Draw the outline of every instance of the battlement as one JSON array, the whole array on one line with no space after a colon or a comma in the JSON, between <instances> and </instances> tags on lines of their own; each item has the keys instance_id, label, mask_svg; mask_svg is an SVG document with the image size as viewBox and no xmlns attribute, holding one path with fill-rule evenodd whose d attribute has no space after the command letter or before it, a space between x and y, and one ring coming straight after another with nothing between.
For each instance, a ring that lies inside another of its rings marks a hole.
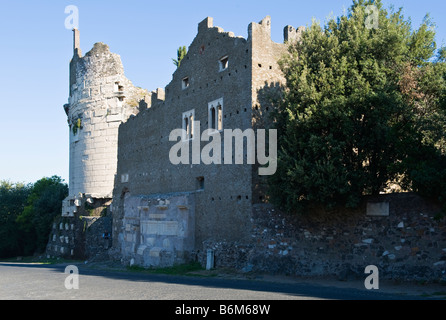
<instances>
[{"instance_id":1,"label":"battlement","mask_svg":"<svg viewBox=\"0 0 446 320\"><path fill-rule=\"evenodd\" d=\"M251 41L255 39L256 35L260 35L264 38L269 38L270 41L271 39L271 16L267 16L258 23L253 22L249 24L248 29L248 41L251 40Z\"/></svg>"},{"instance_id":2,"label":"battlement","mask_svg":"<svg viewBox=\"0 0 446 320\"><path fill-rule=\"evenodd\" d=\"M296 29L293 27L289 25L284 28L284 41L287 42L298 42L301 37L303 31L305 31L305 27L303 27L303 26Z\"/></svg>"},{"instance_id":3,"label":"battlement","mask_svg":"<svg viewBox=\"0 0 446 320\"><path fill-rule=\"evenodd\" d=\"M225 32L223 28L216 26L215 28L213 25L213 19L212 17L208 17L203 20L203 21L199 23L198 28L198 34L197 36L202 34L211 30L229 37L232 38L244 38L241 36L237 36L232 32Z\"/></svg>"},{"instance_id":4,"label":"battlement","mask_svg":"<svg viewBox=\"0 0 446 320\"><path fill-rule=\"evenodd\" d=\"M253 40L253 34L262 35L262 37L271 39L271 16L267 16L258 23L253 22L248 25L248 36L247 41ZM234 32L225 32L223 28L216 26L215 28L214 26L212 17L207 17L198 24L198 34L204 33L210 30L215 30L219 33L224 33L231 37L235 37ZM305 27L300 27L296 29L288 24L284 29L284 42L294 41L298 39ZM244 37L238 36L239 39Z\"/></svg>"},{"instance_id":5,"label":"battlement","mask_svg":"<svg viewBox=\"0 0 446 320\"><path fill-rule=\"evenodd\" d=\"M213 18L211 17L206 17L203 21L199 23L198 28L198 33L200 33L206 31L209 29L213 28Z\"/></svg>"}]
</instances>

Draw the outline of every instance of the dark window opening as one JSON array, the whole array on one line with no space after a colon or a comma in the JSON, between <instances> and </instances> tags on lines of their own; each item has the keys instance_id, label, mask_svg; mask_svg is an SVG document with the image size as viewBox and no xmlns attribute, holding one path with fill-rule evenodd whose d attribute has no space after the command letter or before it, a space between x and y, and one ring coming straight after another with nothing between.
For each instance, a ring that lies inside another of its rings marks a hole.
<instances>
[{"instance_id":1,"label":"dark window opening","mask_svg":"<svg viewBox=\"0 0 446 320\"><path fill-rule=\"evenodd\" d=\"M228 56L226 56L222 58L219 61L220 71L226 70L228 68L229 64L229 60Z\"/></svg>"},{"instance_id":2,"label":"dark window opening","mask_svg":"<svg viewBox=\"0 0 446 320\"><path fill-rule=\"evenodd\" d=\"M182 89L185 89L189 87L190 83L189 79L190 78L186 77L182 79Z\"/></svg>"},{"instance_id":3,"label":"dark window opening","mask_svg":"<svg viewBox=\"0 0 446 320\"><path fill-rule=\"evenodd\" d=\"M211 129L216 129L216 112L214 107L211 107L211 111L210 109L211 115L210 115L211 117Z\"/></svg>"},{"instance_id":4,"label":"dark window opening","mask_svg":"<svg viewBox=\"0 0 446 320\"><path fill-rule=\"evenodd\" d=\"M187 117L184 120L184 125L186 133L186 136L188 136L190 131L189 120Z\"/></svg>"},{"instance_id":5,"label":"dark window opening","mask_svg":"<svg viewBox=\"0 0 446 320\"><path fill-rule=\"evenodd\" d=\"M204 177L200 176L202 177L198 177L196 178L197 180L197 190L204 190Z\"/></svg>"}]
</instances>

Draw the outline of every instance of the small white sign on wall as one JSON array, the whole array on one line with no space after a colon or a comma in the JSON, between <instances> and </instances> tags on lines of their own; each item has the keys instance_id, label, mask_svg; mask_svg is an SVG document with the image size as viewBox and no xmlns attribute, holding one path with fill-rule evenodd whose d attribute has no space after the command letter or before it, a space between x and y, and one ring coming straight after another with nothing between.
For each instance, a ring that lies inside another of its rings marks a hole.
<instances>
[{"instance_id":1,"label":"small white sign on wall","mask_svg":"<svg viewBox=\"0 0 446 320\"><path fill-rule=\"evenodd\" d=\"M388 217L389 215L389 209L390 205L389 202L368 202L367 205L367 216L377 216Z\"/></svg>"}]
</instances>

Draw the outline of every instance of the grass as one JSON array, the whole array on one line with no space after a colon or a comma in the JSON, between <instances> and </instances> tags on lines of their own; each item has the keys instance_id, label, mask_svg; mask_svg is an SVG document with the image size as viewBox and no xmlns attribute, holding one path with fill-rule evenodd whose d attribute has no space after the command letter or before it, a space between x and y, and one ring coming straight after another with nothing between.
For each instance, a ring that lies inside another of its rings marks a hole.
<instances>
[{"instance_id":1,"label":"grass","mask_svg":"<svg viewBox=\"0 0 446 320\"><path fill-rule=\"evenodd\" d=\"M436 291L438 292L434 292L429 294L425 293L427 294L423 294L421 295L425 297L440 296L444 296L442 297L446 299L446 291Z\"/></svg>"},{"instance_id":2,"label":"grass","mask_svg":"<svg viewBox=\"0 0 446 320\"><path fill-rule=\"evenodd\" d=\"M140 272L152 274L178 275L200 275L194 273L206 270L197 262L191 262L193 263L171 266L173 267L156 268L150 267L152 268L147 268L136 266L127 267L127 270L134 272Z\"/></svg>"},{"instance_id":3,"label":"grass","mask_svg":"<svg viewBox=\"0 0 446 320\"><path fill-rule=\"evenodd\" d=\"M68 263L78 263L81 261L70 260L66 259L54 258L49 259L45 258L41 258L33 256L28 256L30 257L17 257L4 259L0 259L0 262L21 263L29 263L46 265L50 265Z\"/></svg>"}]
</instances>

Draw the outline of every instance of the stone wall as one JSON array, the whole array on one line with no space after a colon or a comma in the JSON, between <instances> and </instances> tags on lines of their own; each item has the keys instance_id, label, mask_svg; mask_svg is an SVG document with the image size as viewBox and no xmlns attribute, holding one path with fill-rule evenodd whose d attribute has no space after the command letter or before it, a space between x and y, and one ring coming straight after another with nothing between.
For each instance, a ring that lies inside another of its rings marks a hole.
<instances>
[{"instance_id":1,"label":"stone wall","mask_svg":"<svg viewBox=\"0 0 446 320\"><path fill-rule=\"evenodd\" d=\"M435 219L440 207L413 194L393 194L367 199L359 210L348 212L344 211L334 212L329 214L321 213L306 217L302 216L292 217L282 213L270 205L255 205L252 216L253 228L247 231L252 240L241 242L219 241L206 241L200 254L200 260L205 266L206 258L205 253L208 248L214 250L216 267L230 267L245 271L254 271L302 276L336 276L341 280L364 277L364 269L369 265L375 265L379 268L381 279L446 281L446 221ZM388 216L367 216L367 202L389 203Z\"/></svg>"},{"instance_id":2,"label":"stone wall","mask_svg":"<svg viewBox=\"0 0 446 320\"><path fill-rule=\"evenodd\" d=\"M98 259L102 260L109 259L108 250L112 245L111 231L112 229L112 219L110 215L106 214L94 216L86 216L81 214L75 217L57 217L54 222L50 234L49 241L46 248L46 256L49 258L60 258L80 260L89 260Z\"/></svg>"},{"instance_id":3,"label":"stone wall","mask_svg":"<svg viewBox=\"0 0 446 320\"><path fill-rule=\"evenodd\" d=\"M121 258L123 262L147 267L154 266L161 267L187 263L191 261L191 253L194 249L195 223L195 201L193 193L179 193L167 195L133 196L127 194L124 201L125 213L121 230L117 234L118 241L121 248L117 258Z\"/></svg>"}]
</instances>

